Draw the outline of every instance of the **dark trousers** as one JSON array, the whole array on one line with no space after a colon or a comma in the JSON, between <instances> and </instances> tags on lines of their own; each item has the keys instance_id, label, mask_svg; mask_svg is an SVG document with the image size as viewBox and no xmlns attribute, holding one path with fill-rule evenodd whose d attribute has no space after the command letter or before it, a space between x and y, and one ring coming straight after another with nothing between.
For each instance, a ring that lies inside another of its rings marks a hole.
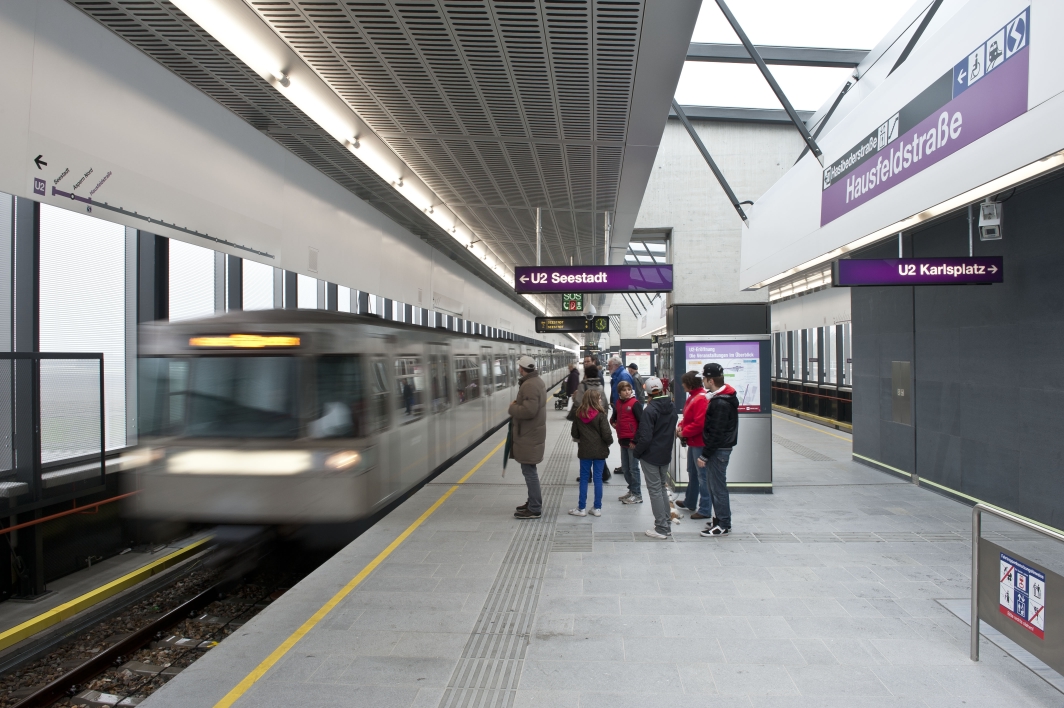
<instances>
[{"instance_id":1,"label":"dark trousers","mask_svg":"<svg viewBox=\"0 0 1064 708\"><path fill-rule=\"evenodd\" d=\"M713 514L720 526L725 529L731 529L730 495L727 486L726 473L732 449L719 449L713 453L704 469L707 474L712 500Z\"/></svg>"},{"instance_id":2,"label":"dark trousers","mask_svg":"<svg viewBox=\"0 0 1064 708\"><path fill-rule=\"evenodd\" d=\"M696 462L703 451L702 447L687 446L687 469L688 479L684 501L684 507L693 512L699 510L699 496L702 500L701 506L708 509L709 505L710 493L705 474L700 474Z\"/></svg>"},{"instance_id":3,"label":"dark trousers","mask_svg":"<svg viewBox=\"0 0 1064 708\"><path fill-rule=\"evenodd\" d=\"M521 470L525 480L528 492L528 507L530 512L535 513L541 513L542 507L542 496L537 467L536 465L521 463Z\"/></svg>"}]
</instances>

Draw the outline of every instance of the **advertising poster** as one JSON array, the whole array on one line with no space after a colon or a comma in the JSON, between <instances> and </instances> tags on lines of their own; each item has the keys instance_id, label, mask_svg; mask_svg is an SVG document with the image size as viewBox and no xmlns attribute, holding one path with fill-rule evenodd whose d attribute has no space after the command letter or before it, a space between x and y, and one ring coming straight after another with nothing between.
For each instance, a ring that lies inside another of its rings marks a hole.
<instances>
[{"instance_id":1,"label":"advertising poster","mask_svg":"<svg viewBox=\"0 0 1064 708\"><path fill-rule=\"evenodd\" d=\"M731 385L736 391L739 402L739 413L760 413L761 409L760 343L756 341L720 341L712 342L686 343L685 347L686 371L694 371L701 375L704 365L712 362L719 363L724 371L725 383Z\"/></svg>"},{"instance_id":2,"label":"advertising poster","mask_svg":"<svg viewBox=\"0 0 1064 708\"><path fill-rule=\"evenodd\" d=\"M647 351L625 351L624 356L626 365L634 363L638 366L638 373L645 378L651 375L651 352Z\"/></svg>"}]
</instances>

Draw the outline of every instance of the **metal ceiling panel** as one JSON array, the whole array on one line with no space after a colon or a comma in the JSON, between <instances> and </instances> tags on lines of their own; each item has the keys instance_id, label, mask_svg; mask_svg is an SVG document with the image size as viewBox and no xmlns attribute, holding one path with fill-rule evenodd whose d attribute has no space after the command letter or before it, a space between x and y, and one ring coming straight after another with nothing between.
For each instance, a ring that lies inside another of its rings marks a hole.
<instances>
[{"instance_id":1,"label":"metal ceiling panel","mask_svg":"<svg viewBox=\"0 0 1064 708\"><path fill-rule=\"evenodd\" d=\"M603 212L623 213L615 241L626 243L657 148L697 14L698 0L243 0L497 255L517 266L535 261L535 209L543 208L544 263L602 262ZM167 0L68 0L347 188L490 281L486 267Z\"/></svg>"}]
</instances>

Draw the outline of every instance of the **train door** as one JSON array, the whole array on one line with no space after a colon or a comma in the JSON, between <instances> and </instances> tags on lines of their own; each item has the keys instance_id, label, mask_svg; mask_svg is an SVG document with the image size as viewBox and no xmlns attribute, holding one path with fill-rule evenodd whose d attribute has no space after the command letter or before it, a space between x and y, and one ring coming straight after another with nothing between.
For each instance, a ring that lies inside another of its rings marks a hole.
<instances>
[{"instance_id":1,"label":"train door","mask_svg":"<svg viewBox=\"0 0 1064 708\"><path fill-rule=\"evenodd\" d=\"M509 400L515 400L518 388L519 374L517 366L517 360L518 356L514 348L509 348L508 353L508 360L509 366L511 387Z\"/></svg>"},{"instance_id":2,"label":"train door","mask_svg":"<svg viewBox=\"0 0 1064 708\"><path fill-rule=\"evenodd\" d=\"M483 423L480 431L482 435L495 420L495 409L498 405L493 394L495 389L495 379L492 367L493 363L491 347L481 346L480 351L480 363L481 377L484 394L483 401Z\"/></svg>"},{"instance_id":3,"label":"train door","mask_svg":"<svg viewBox=\"0 0 1064 708\"><path fill-rule=\"evenodd\" d=\"M381 356L374 356L368 360L369 368L368 382L367 421L368 434L378 436L379 469L377 474L369 475L370 479L369 497L374 505L388 498L398 486L398 438L391 430L390 378L387 360Z\"/></svg>"},{"instance_id":4,"label":"train door","mask_svg":"<svg viewBox=\"0 0 1064 708\"><path fill-rule=\"evenodd\" d=\"M396 428L395 433L399 441L398 445L402 484L404 488L421 480L425 475L430 449L426 411L425 360L420 354L409 353L396 356L394 364L394 391Z\"/></svg>"},{"instance_id":5,"label":"train door","mask_svg":"<svg viewBox=\"0 0 1064 708\"><path fill-rule=\"evenodd\" d=\"M453 402L451 392L451 379L448 363L448 346L439 344L431 344L429 348L429 387L431 398L431 410L434 423L430 423L430 439L435 443L431 445L435 455L430 461L429 468L434 469L455 454Z\"/></svg>"}]
</instances>

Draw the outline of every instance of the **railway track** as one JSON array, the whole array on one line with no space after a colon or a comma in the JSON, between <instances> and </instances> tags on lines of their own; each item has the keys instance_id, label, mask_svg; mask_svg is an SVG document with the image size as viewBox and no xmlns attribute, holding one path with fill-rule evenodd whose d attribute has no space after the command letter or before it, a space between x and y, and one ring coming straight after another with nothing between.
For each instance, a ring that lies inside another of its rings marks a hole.
<instances>
[{"instance_id":1,"label":"railway track","mask_svg":"<svg viewBox=\"0 0 1064 708\"><path fill-rule=\"evenodd\" d=\"M135 706L259 612L314 568L316 563L301 564L287 553L269 553L260 566L235 579L223 568L200 568L176 578L174 582L133 605L117 609L115 613L48 653L0 676L0 708L37 708L47 706Z\"/></svg>"}]
</instances>

